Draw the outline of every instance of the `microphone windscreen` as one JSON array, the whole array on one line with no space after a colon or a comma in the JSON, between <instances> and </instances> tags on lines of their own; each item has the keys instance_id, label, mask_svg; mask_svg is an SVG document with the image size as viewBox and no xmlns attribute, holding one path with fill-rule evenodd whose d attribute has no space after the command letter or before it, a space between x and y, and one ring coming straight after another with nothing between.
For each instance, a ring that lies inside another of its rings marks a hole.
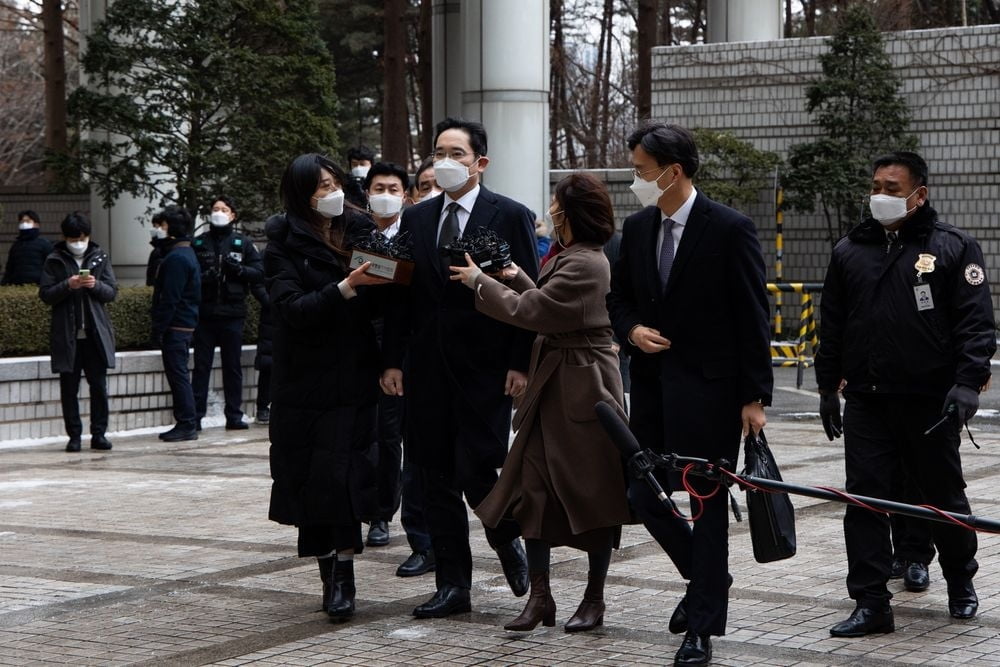
<instances>
[{"instance_id":1,"label":"microphone windscreen","mask_svg":"<svg viewBox=\"0 0 1000 667\"><path fill-rule=\"evenodd\" d=\"M641 450L639 443L626 424L621 418L615 408L604 400L595 404L595 411L601 425L617 448L626 456L630 457Z\"/></svg>"}]
</instances>

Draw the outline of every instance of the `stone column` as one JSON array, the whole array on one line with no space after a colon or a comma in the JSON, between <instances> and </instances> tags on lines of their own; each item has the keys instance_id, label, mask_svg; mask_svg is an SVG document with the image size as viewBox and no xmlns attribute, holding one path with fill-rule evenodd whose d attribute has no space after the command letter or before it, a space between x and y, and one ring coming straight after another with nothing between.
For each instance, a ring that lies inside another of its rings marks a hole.
<instances>
[{"instance_id":1,"label":"stone column","mask_svg":"<svg viewBox=\"0 0 1000 667\"><path fill-rule=\"evenodd\" d=\"M782 38L783 21L781 0L709 0L707 11L707 30L706 41L712 43L724 42L765 41L777 40Z\"/></svg>"}]
</instances>

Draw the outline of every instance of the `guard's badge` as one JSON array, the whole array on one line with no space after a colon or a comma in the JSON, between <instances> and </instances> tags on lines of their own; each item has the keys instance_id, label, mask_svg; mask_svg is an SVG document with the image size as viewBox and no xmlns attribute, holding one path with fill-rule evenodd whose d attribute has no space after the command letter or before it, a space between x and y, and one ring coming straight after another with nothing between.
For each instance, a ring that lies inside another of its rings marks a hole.
<instances>
[{"instance_id":1,"label":"guard's badge","mask_svg":"<svg viewBox=\"0 0 1000 667\"><path fill-rule=\"evenodd\" d=\"M934 264L936 259L935 255L924 253L919 254L914 266L917 272L918 277L926 273L931 273L936 269Z\"/></svg>"},{"instance_id":2,"label":"guard's badge","mask_svg":"<svg viewBox=\"0 0 1000 667\"><path fill-rule=\"evenodd\" d=\"M965 267L964 274L965 279L970 285L977 286L983 283L985 279L985 273L982 267L974 263L970 263Z\"/></svg>"}]
</instances>

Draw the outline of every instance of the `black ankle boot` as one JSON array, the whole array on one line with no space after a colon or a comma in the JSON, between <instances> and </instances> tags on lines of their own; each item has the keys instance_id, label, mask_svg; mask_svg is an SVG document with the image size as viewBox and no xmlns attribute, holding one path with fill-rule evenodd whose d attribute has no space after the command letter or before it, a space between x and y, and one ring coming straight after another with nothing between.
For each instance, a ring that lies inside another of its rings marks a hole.
<instances>
[{"instance_id":1,"label":"black ankle boot","mask_svg":"<svg viewBox=\"0 0 1000 667\"><path fill-rule=\"evenodd\" d=\"M333 575L334 557L326 557L317 559L320 575L323 586L322 595L322 611L328 612L333 590Z\"/></svg>"},{"instance_id":2,"label":"black ankle boot","mask_svg":"<svg viewBox=\"0 0 1000 667\"><path fill-rule=\"evenodd\" d=\"M333 571L333 582L331 595L327 610L328 615L335 620L347 620L353 615L355 608L355 597L356 593L353 564L353 560L335 560Z\"/></svg>"}]
</instances>

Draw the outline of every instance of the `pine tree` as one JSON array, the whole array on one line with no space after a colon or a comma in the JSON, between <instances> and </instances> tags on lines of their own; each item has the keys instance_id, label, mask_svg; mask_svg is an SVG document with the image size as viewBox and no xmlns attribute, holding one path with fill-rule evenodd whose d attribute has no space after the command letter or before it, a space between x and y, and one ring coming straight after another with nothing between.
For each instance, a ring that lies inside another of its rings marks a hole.
<instances>
[{"instance_id":1,"label":"pine tree","mask_svg":"<svg viewBox=\"0 0 1000 667\"><path fill-rule=\"evenodd\" d=\"M892 150L915 149L916 138L908 133L909 111L903 98L899 95L900 83L885 52L881 36L869 11L862 4L855 4L845 12L837 29L828 41L829 50L819 57L824 76L808 86L806 109L822 129L824 136L816 141L792 146L788 157L789 172L783 181L787 190L785 202L790 209L808 212L815 211L818 205L825 215L831 244L843 235L859 217L863 194L868 191L871 175L870 166L873 159Z\"/></svg>"},{"instance_id":2,"label":"pine tree","mask_svg":"<svg viewBox=\"0 0 1000 667\"><path fill-rule=\"evenodd\" d=\"M310 0L282 3L275 0L214 0L210 2L178 2L174 0L116 0L90 37L82 63L89 82L69 98L70 113L82 137L73 156L62 161L63 173L77 174L96 188L107 206L125 192L164 204L176 203L195 210L215 194L224 193L236 198L243 218L257 219L278 207L277 191L282 171L291 158L302 152L332 152L337 149L336 105L332 60L318 32L315 2Z\"/></svg>"}]
</instances>

